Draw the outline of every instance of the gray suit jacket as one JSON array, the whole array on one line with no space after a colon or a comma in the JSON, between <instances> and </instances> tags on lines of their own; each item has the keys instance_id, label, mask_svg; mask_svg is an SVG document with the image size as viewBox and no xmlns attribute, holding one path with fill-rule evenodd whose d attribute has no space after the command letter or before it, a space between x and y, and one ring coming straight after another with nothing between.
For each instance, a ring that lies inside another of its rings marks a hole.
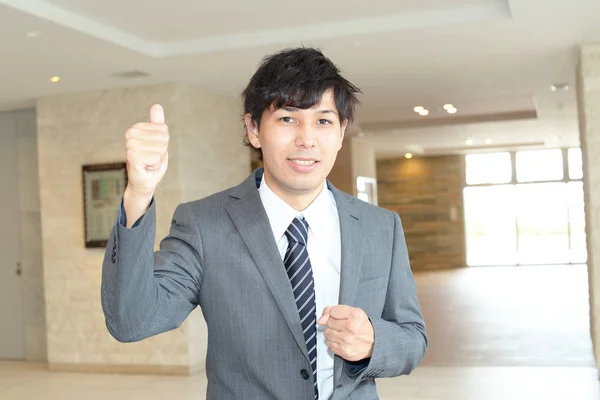
<instances>
[{"instance_id":1,"label":"gray suit jacket","mask_svg":"<svg viewBox=\"0 0 600 400\"><path fill-rule=\"evenodd\" d=\"M106 250L103 266L101 296L107 327L113 337L122 342L138 341L179 327L196 306L201 306L208 330L206 367L208 399L313 399L313 381L302 370L310 371L310 364L298 314L291 288L257 189L263 171L259 168L240 185L200 200L181 204L175 210L169 234L161 241L159 252L153 249L156 231L154 201L137 227L127 229L121 225L119 215ZM341 233L341 282L339 303L364 309L374 326L375 342L372 356L358 374L352 372L351 364L336 355L334 367L334 392L331 399L378 399L374 378L408 374L421 362L427 347L426 331L409 262L401 221L396 213L376 207L339 191L328 182L338 207Z\"/></svg>"}]
</instances>

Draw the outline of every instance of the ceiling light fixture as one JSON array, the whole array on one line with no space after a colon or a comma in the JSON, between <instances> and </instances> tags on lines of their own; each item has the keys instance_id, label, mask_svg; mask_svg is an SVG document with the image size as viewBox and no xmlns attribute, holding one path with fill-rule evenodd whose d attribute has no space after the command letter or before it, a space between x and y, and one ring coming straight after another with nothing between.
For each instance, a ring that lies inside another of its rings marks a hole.
<instances>
[{"instance_id":1,"label":"ceiling light fixture","mask_svg":"<svg viewBox=\"0 0 600 400\"><path fill-rule=\"evenodd\" d=\"M418 113L422 116L425 116L429 114L429 111L425 109L423 110L422 110Z\"/></svg>"},{"instance_id":2,"label":"ceiling light fixture","mask_svg":"<svg viewBox=\"0 0 600 400\"><path fill-rule=\"evenodd\" d=\"M457 112L457 108L452 104L445 104L443 107L444 110L449 114L454 114Z\"/></svg>"},{"instance_id":3,"label":"ceiling light fixture","mask_svg":"<svg viewBox=\"0 0 600 400\"><path fill-rule=\"evenodd\" d=\"M472 146L474 143L475 142L471 139L467 139L465 143L469 146Z\"/></svg>"},{"instance_id":4,"label":"ceiling light fixture","mask_svg":"<svg viewBox=\"0 0 600 400\"><path fill-rule=\"evenodd\" d=\"M58 76L54 76L50 78L50 82L54 83L58 83L60 81L60 77Z\"/></svg>"},{"instance_id":5,"label":"ceiling light fixture","mask_svg":"<svg viewBox=\"0 0 600 400\"><path fill-rule=\"evenodd\" d=\"M413 158L413 154L411 153L406 153L405 156L406 159L410 159Z\"/></svg>"},{"instance_id":6,"label":"ceiling light fixture","mask_svg":"<svg viewBox=\"0 0 600 400\"><path fill-rule=\"evenodd\" d=\"M425 110L424 107L420 106L416 106L415 108L414 106L414 111L417 113L419 113L424 110Z\"/></svg>"}]
</instances>

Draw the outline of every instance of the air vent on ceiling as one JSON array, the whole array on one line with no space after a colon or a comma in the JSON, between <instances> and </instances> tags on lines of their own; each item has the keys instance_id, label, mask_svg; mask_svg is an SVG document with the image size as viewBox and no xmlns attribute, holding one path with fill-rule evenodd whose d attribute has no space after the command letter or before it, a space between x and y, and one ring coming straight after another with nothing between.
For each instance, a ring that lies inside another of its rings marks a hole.
<instances>
[{"instance_id":1,"label":"air vent on ceiling","mask_svg":"<svg viewBox=\"0 0 600 400\"><path fill-rule=\"evenodd\" d=\"M132 70L130 71L126 71L114 73L113 76L123 79L128 79L144 77L149 76L149 74L145 72L137 70Z\"/></svg>"}]
</instances>

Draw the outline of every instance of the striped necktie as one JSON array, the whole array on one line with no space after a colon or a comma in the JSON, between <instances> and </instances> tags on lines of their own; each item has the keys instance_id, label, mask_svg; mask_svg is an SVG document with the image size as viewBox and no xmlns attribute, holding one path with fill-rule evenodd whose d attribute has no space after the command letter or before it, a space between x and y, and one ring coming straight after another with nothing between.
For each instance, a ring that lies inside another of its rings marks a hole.
<instances>
[{"instance_id":1,"label":"striped necktie","mask_svg":"<svg viewBox=\"0 0 600 400\"><path fill-rule=\"evenodd\" d=\"M316 321L316 309L314 283L312 269L307 248L308 230L308 224L305 219L295 218L290 225L285 233L289 242L284 261L284 265L289 278L298 310L305 340L312 371L314 383L314 399L318 400L317 373L317 355L316 336L317 332Z\"/></svg>"}]
</instances>

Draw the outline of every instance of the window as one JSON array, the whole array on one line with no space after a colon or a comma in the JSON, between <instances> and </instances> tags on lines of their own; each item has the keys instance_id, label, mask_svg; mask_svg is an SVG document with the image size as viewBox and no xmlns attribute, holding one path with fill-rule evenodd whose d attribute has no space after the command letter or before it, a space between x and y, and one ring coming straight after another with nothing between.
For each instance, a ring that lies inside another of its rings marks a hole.
<instances>
[{"instance_id":1,"label":"window","mask_svg":"<svg viewBox=\"0 0 600 400\"><path fill-rule=\"evenodd\" d=\"M566 183L562 182L552 182L550 183L540 183L521 185L516 185L516 214L518 245L518 264L565 264L570 262L570 248L568 210L567 202Z\"/></svg>"},{"instance_id":2,"label":"window","mask_svg":"<svg viewBox=\"0 0 600 400\"><path fill-rule=\"evenodd\" d=\"M567 183L568 212L569 218L570 255L570 263L583 263L587 262L587 248L585 228L584 197L583 182L579 181L575 181Z\"/></svg>"},{"instance_id":3,"label":"window","mask_svg":"<svg viewBox=\"0 0 600 400\"><path fill-rule=\"evenodd\" d=\"M583 177L582 152L580 148L569 148L568 151L568 163L569 179L582 179Z\"/></svg>"},{"instance_id":4,"label":"window","mask_svg":"<svg viewBox=\"0 0 600 400\"><path fill-rule=\"evenodd\" d=\"M467 186L464 190L465 224L468 265L508 265L587 263L583 185L582 156L580 148L466 155L465 161ZM511 168L515 164L514 174Z\"/></svg>"},{"instance_id":5,"label":"window","mask_svg":"<svg viewBox=\"0 0 600 400\"><path fill-rule=\"evenodd\" d=\"M516 153L516 162L517 182L523 182L563 180L563 170L562 151L559 149L554 149L550 150L520 151Z\"/></svg>"},{"instance_id":6,"label":"window","mask_svg":"<svg viewBox=\"0 0 600 400\"><path fill-rule=\"evenodd\" d=\"M514 212L514 185L493 185L481 187L465 187L464 192L464 199L467 245L467 265L513 265L517 263L517 236L515 228Z\"/></svg>"},{"instance_id":7,"label":"window","mask_svg":"<svg viewBox=\"0 0 600 400\"><path fill-rule=\"evenodd\" d=\"M511 181L512 171L510 153L504 152L502 153L480 154L475 154L467 155L465 160L466 166L466 181L468 185L502 183L507 183Z\"/></svg>"}]
</instances>

